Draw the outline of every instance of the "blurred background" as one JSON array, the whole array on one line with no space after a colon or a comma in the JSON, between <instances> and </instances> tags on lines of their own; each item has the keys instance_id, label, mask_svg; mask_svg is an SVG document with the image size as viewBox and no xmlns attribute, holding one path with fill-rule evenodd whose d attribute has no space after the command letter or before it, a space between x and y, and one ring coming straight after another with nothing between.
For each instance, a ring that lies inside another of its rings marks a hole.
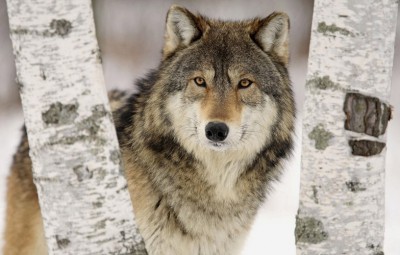
<instances>
[{"instance_id":1,"label":"blurred background","mask_svg":"<svg viewBox=\"0 0 400 255\"><path fill-rule=\"evenodd\" d=\"M299 114L298 120L301 120L301 115L304 93L313 4L313 0L221 0L217 1L207 0L198 1L192 0L171 1L167 0L112 0L94 0L93 4L95 16L97 35L102 54L104 75L108 89L116 88L135 91L134 80L144 75L148 70L157 66L161 56L166 12L173 3L184 6L192 11L201 13L214 18L231 19L243 19L258 16L264 17L276 10L287 12L291 19L291 54L290 71ZM293 158L287 164L287 169L280 183L275 184L274 190L266 203L260 211L243 252L246 255L270 254L295 255L294 235L295 219L298 203L300 167L300 155L298 145ZM24 122L17 87L15 83L15 69L11 43L8 33L8 24L5 0L0 0L0 248L2 244L4 221L6 179L13 154L20 138L20 128ZM400 39L400 25L397 31L391 102L395 109L394 117L389 126L387 148L386 191L386 222L385 255L400 255L400 110ZM301 143L301 128L298 122L297 129L297 145Z\"/></svg>"}]
</instances>

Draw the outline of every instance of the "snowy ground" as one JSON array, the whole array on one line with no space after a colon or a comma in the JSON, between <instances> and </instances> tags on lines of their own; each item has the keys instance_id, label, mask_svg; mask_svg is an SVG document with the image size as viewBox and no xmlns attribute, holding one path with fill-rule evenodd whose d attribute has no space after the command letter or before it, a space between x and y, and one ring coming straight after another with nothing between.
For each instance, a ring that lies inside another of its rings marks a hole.
<instances>
[{"instance_id":1,"label":"snowy ground","mask_svg":"<svg viewBox=\"0 0 400 255\"><path fill-rule=\"evenodd\" d=\"M143 74L145 70L156 66L161 46L162 33L165 12L172 1L126 1L116 0L112 1L96 0L95 5L97 30L104 61L104 71L107 84L113 84L108 88L129 88L132 80ZM294 235L295 217L298 203L300 165L299 146L296 151L280 183L276 184L267 202L260 211L249 237L243 255L275 254L295 255ZM312 5L310 0L286 1L271 0L267 1L247 0L245 8L239 0L204 1L200 4L194 1L175 1L214 17L237 18L251 17L256 15L263 16L274 10L286 10L292 18L292 52L291 73L299 110L301 110L306 69L306 57ZM12 156L20 136L20 130L23 120L21 109L13 98L17 99L13 81L14 75L11 47L8 37L4 0L0 0L0 142L0 233L4 226L4 210L5 182ZM400 109L400 36L398 31L391 104L395 106L395 115L389 126L387 148L386 191L386 222L385 255L400 255L400 168ZM297 135L301 138L301 130L297 129ZM156 9L159 15L153 15ZM2 239L0 234L0 248Z\"/></svg>"}]
</instances>

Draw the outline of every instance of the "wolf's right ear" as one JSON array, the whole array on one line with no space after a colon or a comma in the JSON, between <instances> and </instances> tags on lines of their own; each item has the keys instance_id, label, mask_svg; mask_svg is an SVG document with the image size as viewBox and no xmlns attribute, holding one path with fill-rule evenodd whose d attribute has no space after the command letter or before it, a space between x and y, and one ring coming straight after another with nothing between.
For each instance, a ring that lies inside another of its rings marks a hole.
<instances>
[{"instance_id":1,"label":"wolf's right ear","mask_svg":"<svg viewBox=\"0 0 400 255\"><path fill-rule=\"evenodd\" d=\"M188 46L192 42L201 37L202 33L201 27L201 18L196 16L186 9L182 7L176 5L172 5L169 10L167 16L166 22L165 41L163 51L163 58L165 59L179 47L182 46Z\"/></svg>"},{"instance_id":2,"label":"wolf's right ear","mask_svg":"<svg viewBox=\"0 0 400 255\"><path fill-rule=\"evenodd\" d=\"M256 30L253 35L255 40L264 51L272 53L278 57L285 66L287 66L289 61L289 26L290 28L289 18L287 14L282 12L274 12L266 18L258 21L260 22L257 26Z\"/></svg>"}]
</instances>

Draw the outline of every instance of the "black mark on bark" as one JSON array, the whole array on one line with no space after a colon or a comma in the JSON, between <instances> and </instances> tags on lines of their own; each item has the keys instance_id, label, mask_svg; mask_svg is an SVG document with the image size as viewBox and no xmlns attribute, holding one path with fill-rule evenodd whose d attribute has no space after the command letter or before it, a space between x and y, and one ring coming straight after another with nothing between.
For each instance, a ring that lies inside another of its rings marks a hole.
<instances>
[{"instance_id":1,"label":"black mark on bark","mask_svg":"<svg viewBox=\"0 0 400 255\"><path fill-rule=\"evenodd\" d=\"M101 202L93 202L92 204L94 208L101 208L103 205L103 203Z\"/></svg>"},{"instance_id":2,"label":"black mark on bark","mask_svg":"<svg viewBox=\"0 0 400 255\"><path fill-rule=\"evenodd\" d=\"M371 156L379 154L383 149L385 147L385 143L383 143L375 141L363 140L351 140L350 139L349 144L352 149L352 153L353 155L362 156Z\"/></svg>"},{"instance_id":3,"label":"black mark on bark","mask_svg":"<svg viewBox=\"0 0 400 255\"><path fill-rule=\"evenodd\" d=\"M344 28L339 27L334 24L328 25L324 22L319 22L318 25L317 31L320 33L323 33L324 35L331 34L339 33L346 36L354 36L354 34L348 30Z\"/></svg>"},{"instance_id":4,"label":"black mark on bark","mask_svg":"<svg viewBox=\"0 0 400 255\"><path fill-rule=\"evenodd\" d=\"M48 79L47 78L47 77L43 69L41 69L40 72L40 77L44 80Z\"/></svg>"},{"instance_id":5,"label":"black mark on bark","mask_svg":"<svg viewBox=\"0 0 400 255\"><path fill-rule=\"evenodd\" d=\"M295 233L296 243L300 242L305 243L310 243L315 244L320 243L328 239L328 234L324 229L323 223L321 221L311 217L299 218L298 216L296 219L296 224Z\"/></svg>"},{"instance_id":6,"label":"black mark on bark","mask_svg":"<svg viewBox=\"0 0 400 255\"><path fill-rule=\"evenodd\" d=\"M53 124L57 125L70 124L74 122L78 115L77 111L78 107L78 103L72 104L63 104L59 102L58 102L51 104L48 110L42 113L42 119L47 125Z\"/></svg>"},{"instance_id":7,"label":"black mark on bark","mask_svg":"<svg viewBox=\"0 0 400 255\"><path fill-rule=\"evenodd\" d=\"M63 19L58 20L54 19L53 19L50 24L50 28L55 31L55 33L63 37L70 33L71 29L72 29L72 25L70 21Z\"/></svg>"},{"instance_id":8,"label":"black mark on bark","mask_svg":"<svg viewBox=\"0 0 400 255\"><path fill-rule=\"evenodd\" d=\"M67 20L63 19L57 20L58 19L54 19L50 22L49 27L49 29L40 30L32 29L25 28L21 27L9 30L11 34L22 36L28 35L32 36L49 37L59 36L64 37L68 35L71 32L72 26L71 22Z\"/></svg>"},{"instance_id":9,"label":"black mark on bark","mask_svg":"<svg viewBox=\"0 0 400 255\"><path fill-rule=\"evenodd\" d=\"M317 186L313 185L312 184L313 195L313 199L316 204L320 203L319 202L318 195L318 190Z\"/></svg>"},{"instance_id":10,"label":"black mark on bark","mask_svg":"<svg viewBox=\"0 0 400 255\"><path fill-rule=\"evenodd\" d=\"M65 248L70 244L70 240L67 238L60 238L57 234L56 236L56 241L59 249L61 249Z\"/></svg>"},{"instance_id":11,"label":"black mark on bark","mask_svg":"<svg viewBox=\"0 0 400 255\"><path fill-rule=\"evenodd\" d=\"M103 63L102 58L101 51L98 47L96 50L92 50L91 53L96 56L96 57L100 63Z\"/></svg>"},{"instance_id":12,"label":"black mark on bark","mask_svg":"<svg viewBox=\"0 0 400 255\"><path fill-rule=\"evenodd\" d=\"M366 189L366 188L362 183L357 180L351 180L353 181L349 181L345 183L347 188L352 192L356 192L365 191Z\"/></svg>"},{"instance_id":13,"label":"black mark on bark","mask_svg":"<svg viewBox=\"0 0 400 255\"><path fill-rule=\"evenodd\" d=\"M372 250L374 251L373 255L384 255L384 252L382 250L382 245L378 244L379 245L369 244L368 243L367 248Z\"/></svg>"},{"instance_id":14,"label":"black mark on bark","mask_svg":"<svg viewBox=\"0 0 400 255\"><path fill-rule=\"evenodd\" d=\"M93 172L90 172L88 168L83 166L84 165L78 165L73 168L73 170L76 175L79 182L83 181L84 179L88 179L92 178L93 174Z\"/></svg>"}]
</instances>

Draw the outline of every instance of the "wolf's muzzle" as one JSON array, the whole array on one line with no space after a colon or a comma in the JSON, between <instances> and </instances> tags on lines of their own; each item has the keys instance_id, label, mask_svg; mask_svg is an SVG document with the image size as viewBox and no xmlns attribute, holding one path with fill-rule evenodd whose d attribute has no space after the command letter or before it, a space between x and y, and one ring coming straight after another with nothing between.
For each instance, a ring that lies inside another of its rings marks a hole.
<instances>
[{"instance_id":1,"label":"wolf's muzzle","mask_svg":"<svg viewBox=\"0 0 400 255\"><path fill-rule=\"evenodd\" d=\"M224 140L225 140L228 135L229 131L229 127L224 123L220 122L210 122L206 125L205 130L206 138L214 142L220 142Z\"/></svg>"}]
</instances>

